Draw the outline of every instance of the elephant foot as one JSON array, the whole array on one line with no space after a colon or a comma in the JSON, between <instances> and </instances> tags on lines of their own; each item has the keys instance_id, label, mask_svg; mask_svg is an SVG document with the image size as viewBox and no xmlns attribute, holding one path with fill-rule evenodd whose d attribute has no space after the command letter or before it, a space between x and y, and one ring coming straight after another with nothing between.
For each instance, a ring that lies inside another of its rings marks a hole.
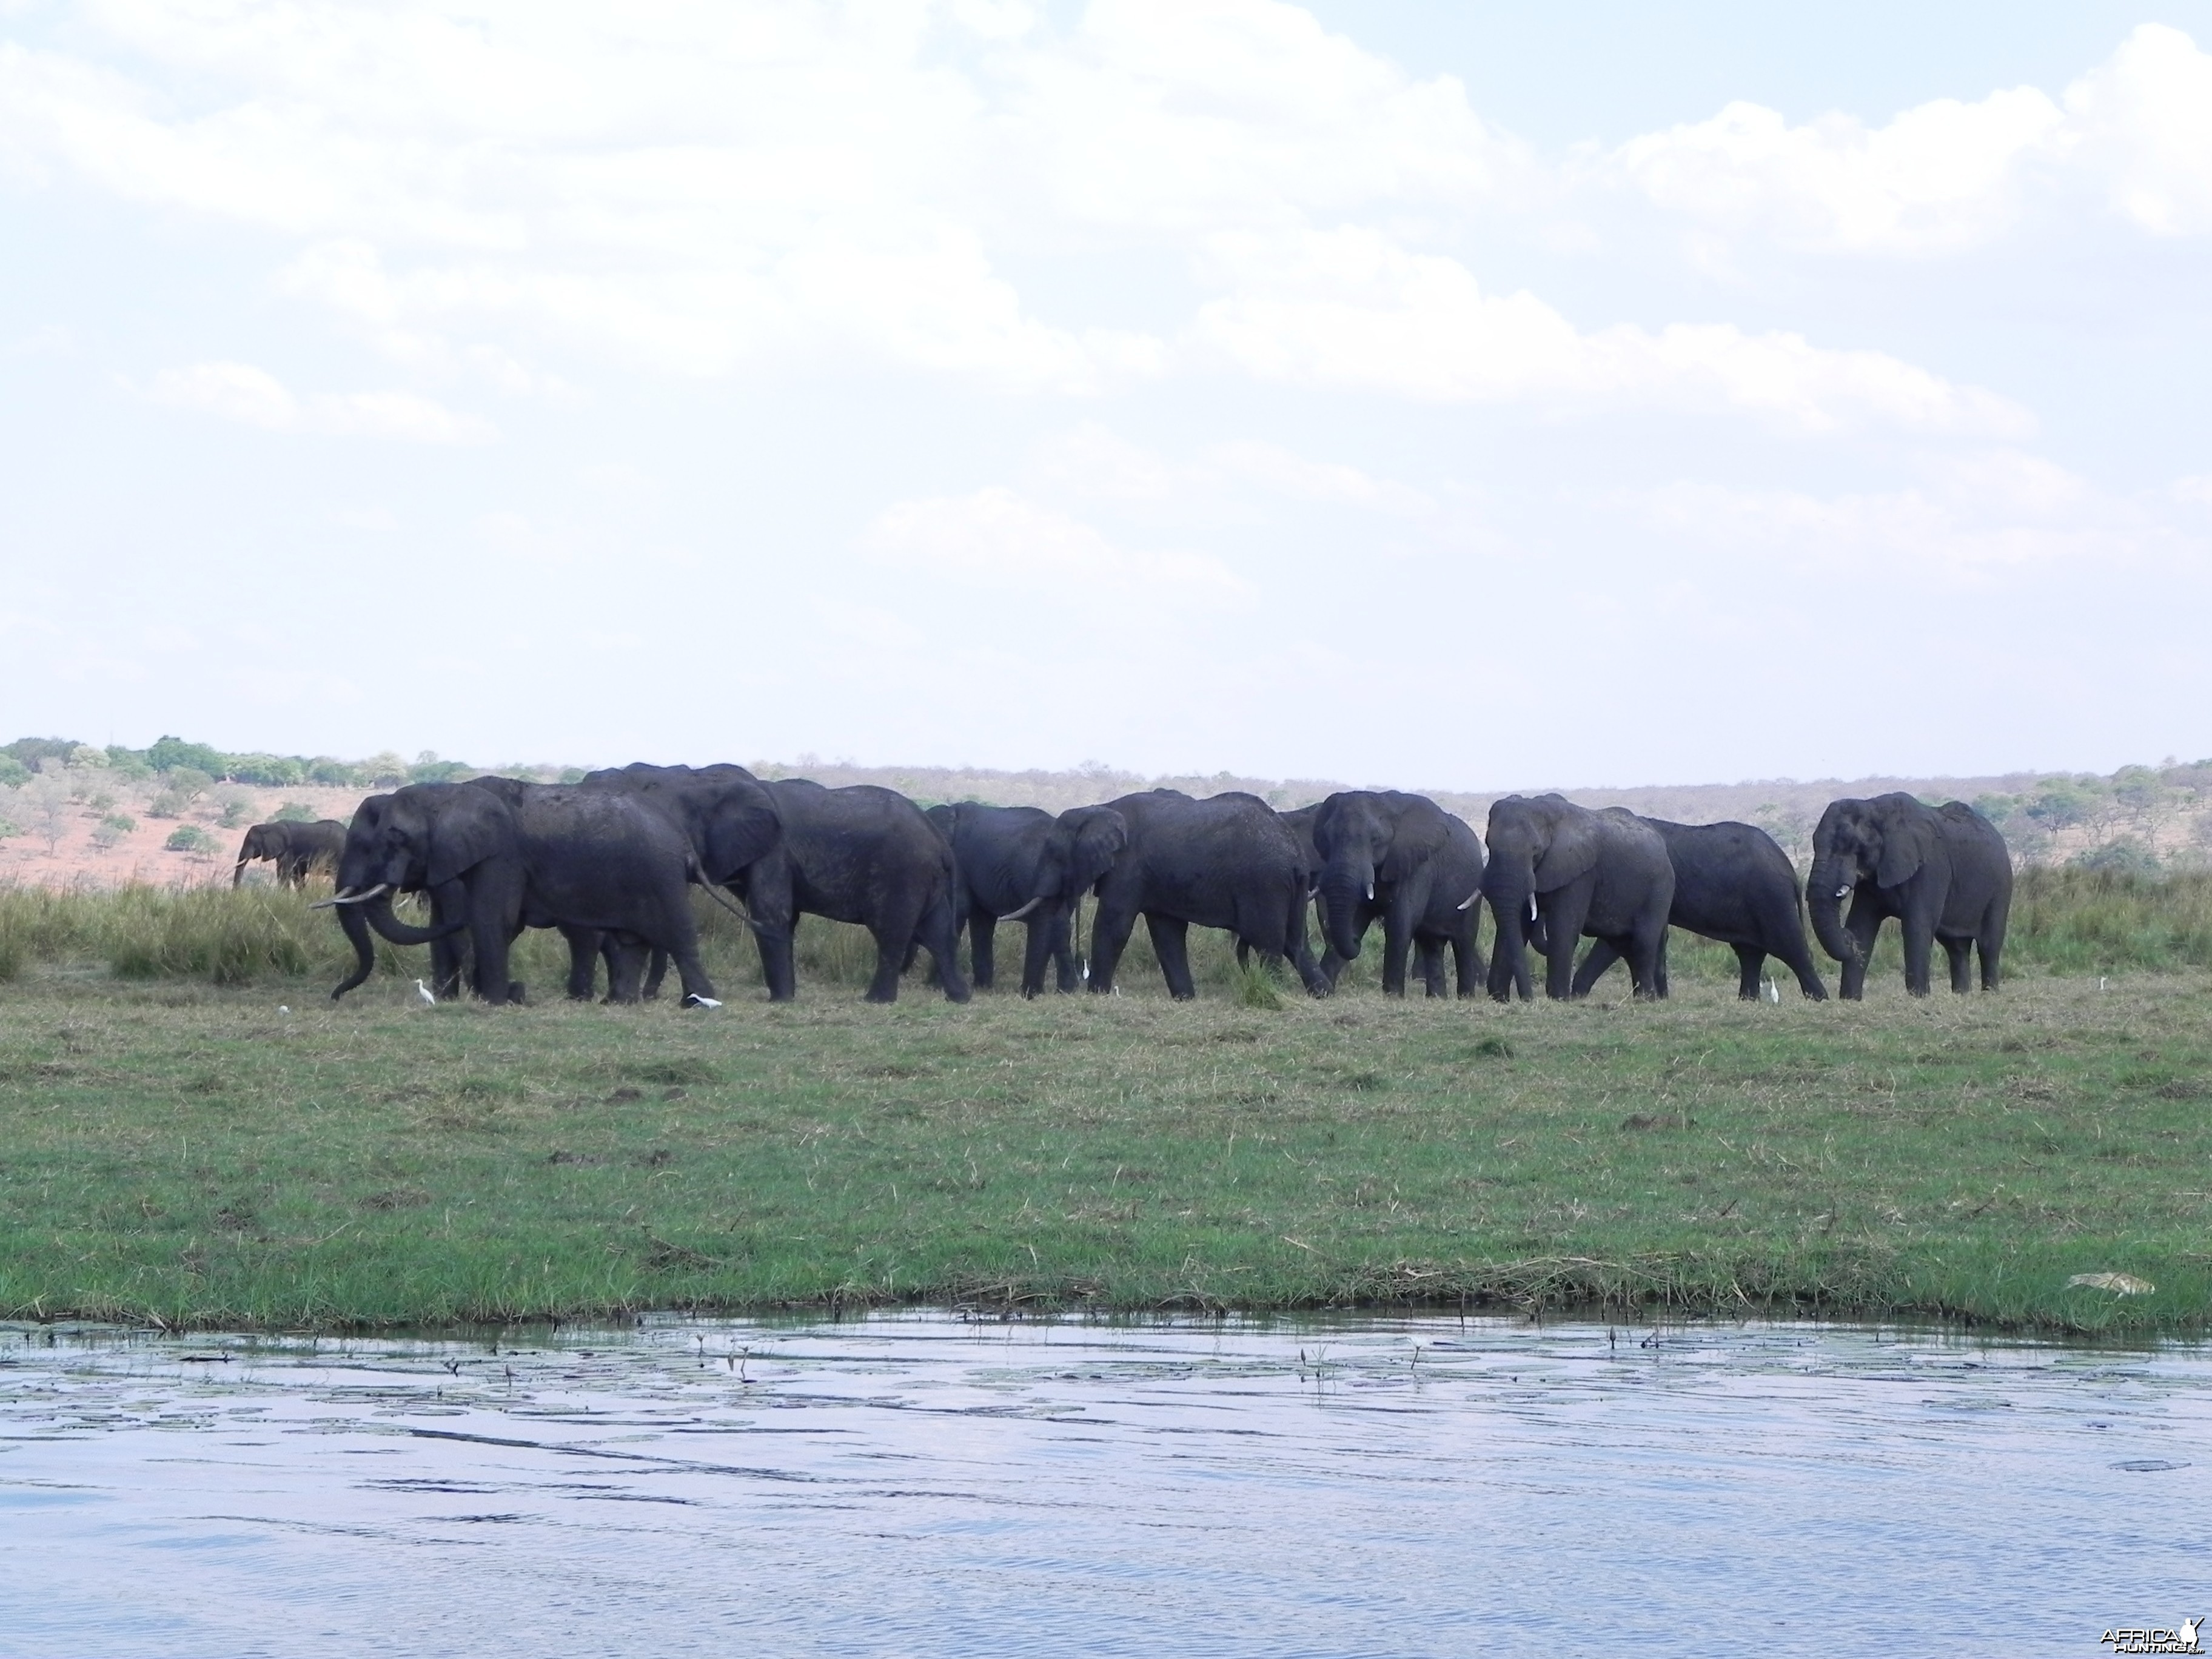
<instances>
[{"instance_id":1,"label":"elephant foot","mask_svg":"<svg viewBox=\"0 0 2212 1659\"><path fill-rule=\"evenodd\" d=\"M508 991L507 1000L510 1006L526 1006L526 987L521 981L511 982Z\"/></svg>"}]
</instances>

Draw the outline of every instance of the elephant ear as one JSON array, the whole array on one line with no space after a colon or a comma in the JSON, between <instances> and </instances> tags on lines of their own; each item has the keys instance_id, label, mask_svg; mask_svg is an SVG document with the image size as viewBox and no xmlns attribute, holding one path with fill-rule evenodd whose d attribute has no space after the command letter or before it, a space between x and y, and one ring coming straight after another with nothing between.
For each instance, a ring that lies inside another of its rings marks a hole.
<instances>
[{"instance_id":1,"label":"elephant ear","mask_svg":"<svg viewBox=\"0 0 2212 1659\"><path fill-rule=\"evenodd\" d=\"M782 832L781 821L765 792L756 789L731 792L715 805L708 817L706 860L709 880L724 880L768 854L781 842Z\"/></svg>"},{"instance_id":2,"label":"elephant ear","mask_svg":"<svg viewBox=\"0 0 2212 1659\"><path fill-rule=\"evenodd\" d=\"M1901 805L1882 817L1882 850L1878 861L1875 878L1877 885L1885 889L1897 887L1914 876L1933 854L1934 831L1927 813Z\"/></svg>"},{"instance_id":3,"label":"elephant ear","mask_svg":"<svg viewBox=\"0 0 2212 1659\"><path fill-rule=\"evenodd\" d=\"M925 815L943 837L949 842L952 839L957 823L957 808L952 805L939 803L926 809Z\"/></svg>"},{"instance_id":4,"label":"elephant ear","mask_svg":"<svg viewBox=\"0 0 2212 1659\"><path fill-rule=\"evenodd\" d=\"M1332 857L1340 823L1340 804L1334 796L1322 804L1315 813L1309 827L1311 842L1324 863Z\"/></svg>"},{"instance_id":5,"label":"elephant ear","mask_svg":"<svg viewBox=\"0 0 2212 1659\"><path fill-rule=\"evenodd\" d=\"M433 887L441 886L513 846L513 818L503 799L472 787L461 787L453 796L434 805L430 811L426 862L427 883Z\"/></svg>"},{"instance_id":6,"label":"elephant ear","mask_svg":"<svg viewBox=\"0 0 2212 1659\"><path fill-rule=\"evenodd\" d=\"M1600 824L1594 813L1571 808L1553 818L1550 836L1533 870L1536 892L1551 892L1589 872L1597 863L1601 842Z\"/></svg>"},{"instance_id":7,"label":"elephant ear","mask_svg":"<svg viewBox=\"0 0 2212 1659\"><path fill-rule=\"evenodd\" d=\"M1443 851L1449 832L1441 811L1425 801L1410 805L1398 816L1387 854L1377 872L1381 878L1392 881L1405 881Z\"/></svg>"},{"instance_id":8,"label":"elephant ear","mask_svg":"<svg viewBox=\"0 0 2212 1659\"><path fill-rule=\"evenodd\" d=\"M1107 807L1076 809L1063 816L1065 820L1075 820L1076 827L1071 859L1070 885L1073 895L1079 895L1101 879L1128 843L1127 823L1121 813Z\"/></svg>"}]
</instances>

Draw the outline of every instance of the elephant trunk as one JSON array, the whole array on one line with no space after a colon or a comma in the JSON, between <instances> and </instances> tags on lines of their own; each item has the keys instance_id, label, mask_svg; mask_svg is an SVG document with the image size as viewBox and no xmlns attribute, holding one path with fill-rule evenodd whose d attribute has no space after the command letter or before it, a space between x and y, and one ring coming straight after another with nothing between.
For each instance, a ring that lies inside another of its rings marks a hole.
<instances>
[{"instance_id":1,"label":"elephant trunk","mask_svg":"<svg viewBox=\"0 0 2212 1659\"><path fill-rule=\"evenodd\" d=\"M246 858L241 857L234 863L232 884L234 890L240 884L243 869L248 861Z\"/></svg>"},{"instance_id":2,"label":"elephant trunk","mask_svg":"<svg viewBox=\"0 0 2212 1659\"><path fill-rule=\"evenodd\" d=\"M451 906L454 919L427 928L418 928L399 922L392 913L390 895L385 893L362 907L341 907L341 917L353 914L356 909L367 909L368 923L386 939L396 945L410 946L428 945L462 931L466 925L465 908L462 903Z\"/></svg>"},{"instance_id":3,"label":"elephant trunk","mask_svg":"<svg viewBox=\"0 0 2212 1659\"><path fill-rule=\"evenodd\" d=\"M1321 889L1323 924L1330 949L1340 957L1347 961L1358 958L1361 950L1361 930L1358 926L1358 909L1364 895L1372 892L1371 878L1348 860L1333 861L1324 872Z\"/></svg>"},{"instance_id":4,"label":"elephant trunk","mask_svg":"<svg viewBox=\"0 0 2212 1659\"><path fill-rule=\"evenodd\" d=\"M1859 960L1857 942L1842 925L1842 900L1856 881L1856 867L1834 853L1822 853L1814 859L1807 883L1806 894L1809 919L1816 937L1824 951L1838 963L1851 963Z\"/></svg>"},{"instance_id":5,"label":"elephant trunk","mask_svg":"<svg viewBox=\"0 0 2212 1659\"><path fill-rule=\"evenodd\" d=\"M364 982L374 969L374 949L370 930L358 907L338 908L337 915L340 924L355 951L356 957L356 967L331 994L334 1001Z\"/></svg>"},{"instance_id":6,"label":"elephant trunk","mask_svg":"<svg viewBox=\"0 0 2212 1659\"><path fill-rule=\"evenodd\" d=\"M1495 930L1487 988L1493 1000L1509 1001L1517 989L1523 996L1530 993L1526 957L1533 908L1534 872L1504 866L1494 860L1483 878L1482 896L1491 906Z\"/></svg>"}]
</instances>

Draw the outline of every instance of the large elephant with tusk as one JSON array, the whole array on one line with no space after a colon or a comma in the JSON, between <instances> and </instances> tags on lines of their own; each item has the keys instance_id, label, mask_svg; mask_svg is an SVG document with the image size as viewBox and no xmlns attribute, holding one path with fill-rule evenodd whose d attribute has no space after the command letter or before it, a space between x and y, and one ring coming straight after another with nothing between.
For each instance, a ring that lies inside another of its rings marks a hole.
<instances>
[{"instance_id":1,"label":"large elephant with tusk","mask_svg":"<svg viewBox=\"0 0 2212 1659\"><path fill-rule=\"evenodd\" d=\"M1097 886L1098 904L1093 925L1089 988L1093 993L1111 993L1119 959L1141 914L1171 995L1181 1001L1196 994L1188 961L1187 933L1191 924L1225 929L1266 961L1290 960L1310 994L1324 997L1331 988L1308 946L1307 921L1311 871L1300 840L1271 806L1251 794L1232 791L1200 800L1173 789L1130 794L1107 804L1124 822L1127 842Z\"/></svg>"},{"instance_id":2,"label":"large elephant with tusk","mask_svg":"<svg viewBox=\"0 0 2212 1659\"><path fill-rule=\"evenodd\" d=\"M346 825L339 821L301 822L277 820L250 826L244 836L234 866L233 886L239 886L246 864L264 860L273 862L280 886L301 888L312 872L334 873L345 841Z\"/></svg>"},{"instance_id":3,"label":"large elephant with tusk","mask_svg":"<svg viewBox=\"0 0 2212 1659\"><path fill-rule=\"evenodd\" d=\"M470 785L429 782L365 799L353 815L337 865L336 896L313 908L333 908L356 955L356 968L331 994L337 1000L364 982L375 968L373 933L398 945L430 945L434 993L441 997L456 994L465 958L472 989L487 1001L520 1001L524 988L507 977L508 948L520 927L526 878L514 813L498 796ZM432 924L427 928L402 924L392 915L392 898L402 893L428 895Z\"/></svg>"},{"instance_id":4,"label":"large elephant with tusk","mask_svg":"<svg viewBox=\"0 0 2212 1659\"><path fill-rule=\"evenodd\" d=\"M1459 996L1473 996L1483 986L1487 969L1476 943L1485 854L1471 827L1424 796L1393 791L1346 791L1330 795L1314 812L1310 834L1321 860L1317 878L1323 933L1329 947L1324 970L1358 957L1367 929L1378 919L1383 925L1382 987L1387 994L1405 994L1408 953L1418 945L1427 995L1446 995L1442 957L1446 946L1453 952Z\"/></svg>"},{"instance_id":5,"label":"large elephant with tusk","mask_svg":"<svg viewBox=\"0 0 2212 1659\"><path fill-rule=\"evenodd\" d=\"M1665 843L1650 826L1620 808L1592 811L1553 793L1530 798L1510 795L1492 804L1485 837L1489 856L1480 887L1496 922L1487 990L1499 1002L1534 995L1526 956L1532 936L1547 961L1547 996L1561 1000L1574 995L1574 950L1584 934L1609 943L1629 963L1636 997L1652 998L1665 994L1660 967L1675 881Z\"/></svg>"},{"instance_id":6,"label":"large elephant with tusk","mask_svg":"<svg viewBox=\"0 0 2212 1659\"><path fill-rule=\"evenodd\" d=\"M339 892L331 901L357 956L356 970L332 993L337 998L363 982L374 966L372 932L394 944L431 945L435 994L448 996L457 989L465 937L471 989L489 1002L520 1002L524 988L508 975L509 948L524 927L561 927L575 951L584 937L617 933L670 953L683 972L686 1006L716 1006L714 992L700 961L687 889L698 870L687 840L665 817L627 796L577 787L487 779L469 784L418 784L362 802L338 862ZM391 915L392 896L398 892L425 892L430 897L432 924L424 929L401 924Z\"/></svg>"},{"instance_id":7,"label":"large elephant with tusk","mask_svg":"<svg viewBox=\"0 0 2212 1659\"><path fill-rule=\"evenodd\" d=\"M1893 793L1869 799L1839 799L1828 805L1813 835L1814 858L1805 891L1812 927L1824 950L1842 964L1839 995L1848 1000L1863 997L1866 970L1883 921L1894 915L1902 924L1905 988L1916 997L1929 994L1932 946L1940 939L1948 956L1952 989L1961 994L1972 988L1972 956L1978 950L1983 989L1996 989L2014 880L2008 848L1995 826L1967 804L1954 801L1933 809L1907 793Z\"/></svg>"},{"instance_id":8,"label":"large elephant with tusk","mask_svg":"<svg viewBox=\"0 0 2212 1659\"><path fill-rule=\"evenodd\" d=\"M1055 816L1034 807L1004 808L967 802L930 807L927 814L953 848L961 896L956 914L969 936L971 980L976 989L992 989L995 981L994 932L999 921L1022 921L1027 934L1020 992L1031 999L1042 992L1048 962L1055 966L1058 990L1073 994L1082 983L1073 946L1074 917L1082 896L1105 875L1128 841L1126 823L1119 813L1103 806L1078 807Z\"/></svg>"}]
</instances>

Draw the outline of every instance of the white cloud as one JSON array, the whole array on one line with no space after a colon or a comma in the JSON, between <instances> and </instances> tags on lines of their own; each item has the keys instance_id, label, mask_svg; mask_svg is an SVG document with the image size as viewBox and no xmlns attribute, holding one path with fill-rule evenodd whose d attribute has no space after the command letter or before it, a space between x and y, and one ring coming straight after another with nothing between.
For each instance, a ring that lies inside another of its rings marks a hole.
<instances>
[{"instance_id":1,"label":"white cloud","mask_svg":"<svg viewBox=\"0 0 2212 1659\"><path fill-rule=\"evenodd\" d=\"M1116 545L1092 526L995 485L964 496L917 499L896 504L878 516L863 539L863 546L878 562L988 589L1076 597L1138 596L1215 605L1243 600L1250 587L1216 557L1197 553L1126 549Z\"/></svg>"},{"instance_id":2,"label":"white cloud","mask_svg":"<svg viewBox=\"0 0 2212 1659\"><path fill-rule=\"evenodd\" d=\"M2109 61L2069 88L2066 98L2069 118L2081 132L2086 157L2106 179L2114 207L2149 231L2166 234L2212 232L2212 59L2184 33L2161 24L2138 27Z\"/></svg>"},{"instance_id":3,"label":"white cloud","mask_svg":"<svg viewBox=\"0 0 2212 1659\"><path fill-rule=\"evenodd\" d=\"M1419 518L1433 511L1436 504L1431 497L1404 484L1375 477L1359 469L1346 465L1308 459L1275 445L1248 440L1218 445L1206 451L1207 465L1224 475L1294 500L1357 507L1401 517Z\"/></svg>"},{"instance_id":4,"label":"white cloud","mask_svg":"<svg viewBox=\"0 0 2212 1659\"><path fill-rule=\"evenodd\" d=\"M1959 386L1881 352L1817 349L1794 333L1746 334L1729 325L1673 325L1655 334L1626 324L1585 335L1532 294L1486 295L1464 265L1445 256L1410 252L1378 232L1350 226L1330 233L1216 238L1213 266L1231 293L1201 307L1193 331L1193 343L1266 380L1382 391L1437 401L1538 401L1564 407L1613 404L1748 410L1817 430L1872 420L1922 431L2017 435L2033 429L2028 412L1985 390Z\"/></svg>"},{"instance_id":5,"label":"white cloud","mask_svg":"<svg viewBox=\"0 0 2212 1659\"><path fill-rule=\"evenodd\" d=\"M1597 172L1624 177L1656 204L1707 227L1822 252L1904 255L1952 254L1982 246L2013 227L2032 192L2052 195L2084 183L2142 229L2163 235L2212 231L2212 58L2179 29L2148 23L2134 30L2107 61L2068 87L2058 101L2032 86L1995 92L1976 103L1942 98L1904 112L1877 129L1840 112L1793 128L1776 111L1747 102L1731 103L1713 118L1643 136L1620 147Z\"/></svg>"},{"instance_id":6,"label":"white cloud","mask_svg":"<svg viewBox=\"0 0 2212 1659\"><path fill-rule=\"evenodd\" d=\"M496 434L489 424L478 417L450 410L426 398L398 390L296 397L273 375L252 365L227 362L211 362L159 372L149 385L146 395L155 403L191 410L271 431L303 432L441 444L484 442Z\"/></svg>"},{"instance_id":7,"label":"white cloud","mask_svg":"<svg viewBox=\"0 0 2212 1659\"><path fill-rule=\"evenodd\" d=\"M1790 127L1778 112L1747 102L1731 103L1712 119L1644 136L1620 147L1614 162L1655 204L1709 224L1765 232L1784 243L1827 251L1899 253L1948 252L1980 243L2008 224L2016 212L2021 171L2029 159L2063 149L2063 114L2048 96L2033 88L2021 88L1971 104L1942 99L1899 114L1886 126L1870 131L1853 117L1836 113L1804 126Z\"/></svg>"}]
</instances>

